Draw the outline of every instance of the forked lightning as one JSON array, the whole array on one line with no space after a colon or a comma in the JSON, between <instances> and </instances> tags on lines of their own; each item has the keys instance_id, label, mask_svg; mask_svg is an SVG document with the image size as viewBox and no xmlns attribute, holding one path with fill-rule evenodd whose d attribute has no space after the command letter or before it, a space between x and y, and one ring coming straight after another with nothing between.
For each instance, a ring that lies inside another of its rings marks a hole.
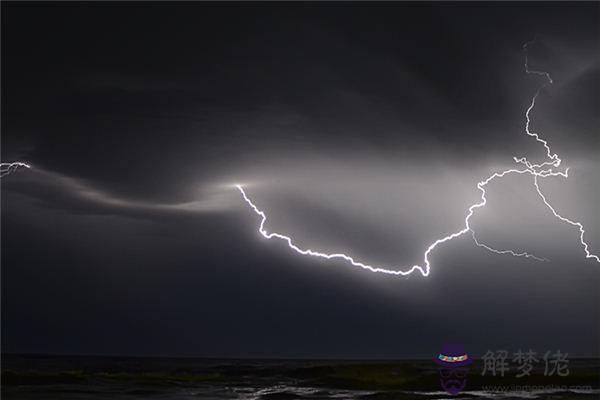
<instances>
[{"instance_id":1,"label":"forked lightning","mask_svg":"<svg viewBox=\"0 0 600 400\"><path fill-rule=\"evenodd\" d=\"M291 237L278 233L269 233L265 227L267 215L255 205L241 185L236 185L244 200L261 219L258 230L261 235L268 239L278 239L286 242L289 248L302 255L331 259L341 259L353 266L362 268L377 273L406 276L418 270L424 276L428 276L430 272L430 264L429 255L437 246L470 232L476 245L496 254L506 254L517 257L526 257L545 262L543 258L524 252L518 252L511 250L498 250L478 240L470 224L470 220L476 209L484 207L487 202L485 187L494 180L512 174L524 174L531 175L537 193L544 204L552 213L554 217L563 222L578 228L580 235L580 242L587 258L592 259L600 263L600 259L597 255L590 253L588 244L584 240L585 231L583 225L560 215L549 202L539 186L539 178L554 177L561 177L568 178L568 168L563 171L554 170L560 166L562 161L556 153L552 153L547 141L530 130L531 121L530 115L535 107L538 96L545 87L552 84L553 80L548 72L532 70L529 67L528 48L534 41L526 43L523 47L525 58L525 73L539 75L545 78L545 82L540 86L534 95L525 113L525 133L544 146L547 160L537 164L533 164L525 157L518 158L514 156L514 161L524 167L500 171L479 182L477 186L481 193L480 200L468 208L463 227L459 230L441 238L430 244L424 253L422 265L417 265L401 267L375 266L358 261L345 253L328 253L302 248L295 244Z\"/></svg>"}]
</instances>

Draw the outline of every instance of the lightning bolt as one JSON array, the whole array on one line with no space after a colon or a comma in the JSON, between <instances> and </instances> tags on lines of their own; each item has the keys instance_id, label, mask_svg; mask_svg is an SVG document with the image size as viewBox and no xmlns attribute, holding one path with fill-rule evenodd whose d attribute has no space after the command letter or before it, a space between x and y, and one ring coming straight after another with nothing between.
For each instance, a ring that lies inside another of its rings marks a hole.
<instances>
[{"instance_id":1,"label":"lightning bolt","mask_svg":"<svg viewBox=\"0 0 600 400\"><path fill-rule=\"evenodd\" d=\"M518 257L532 258L538 261L548 261L547 259L539 257L529 253L525 252L517 253L512 250L498 250L487 245L479 241L475 235L475 233L472 229L472 237L476 245L489 251L498 254L504 255L506 254Z\"/></svg>"},{"instance_id":2,"label":"lightning bolt","mask_svg":"<svg viewBox=\"0 0 600 400\"><path fill-rule=\"evenodd\" d=\"M342 259L354 266L366 269L372 272L389 274L394 275L408 275L418 269L425 277L429 274L429 262L427 257L429 253L437 244L431 246L425 254L425 269L419 265L415 265L405 271L397 269L393 269L371 266L371 265L356 261L351 257L342 253L337 253L329 254L316 251L309 249L302 249L295 245L290 237L277 233L268 233L264 227L267 220L266 214L257 207L250 199L241 185L236 185L246 203L252 208L255 213L261 217L261 221L258 230L261 235L267 239L271 239L275 238L286 242L289 247L300 254L328 259ZM445 240L451 240L449 238Z\"/></svg>"},{"instance_id":3,"label":"lightning bolt","mask_svg":"<svg viewBox=\"0 0 600 400\"><path fill-rule=\"evenodd\" d=\"M573 221L565 217L561 216L547 200L547 199L541 190L538 181L538 175L534 175L534 184L537 192L544 203L550 210L554 216L556 218L563 222L573 226L577 227L580 233L579 237L581 245L584 251L587 258L595 260L596 262L600 263L600 258L596 255L589 252L589 245L584 239L585 232L584 227L582 223ZM565 175L559 174L567 178L568 176L568 170L563 174ZM555 174L550 176L556 176Z\"/></svg>"},{"instance_id":4,"label":"lightning bolt","mask_svg":"<svg viewBox=\"0 0 600 400\"><path fill-rule=\"evenodd\" d=\"M526 113L526 121L525 130L526 134L530 136L543 145L546 151L546 157L550 160L539 164L531 164L525 157L519 158L514 158L516 162L526 165L534 176L534 185L538 194L542 201L552 213L554 217L563 222L578 228L580 234L579 238L581 246L584 251L586 258L594 260L600 264L600 259L597 255L590 253L588 243L584 240L585 230L583 224L562 216L556 210L549 202L540 187L538 178L551 177L561 177L568 178L569 169L567 167L564 171L553 171L553 167L558 167L562 161L556 153L552 153L547 141L543 139L536 133L530 131L530 114L534 107L538 96L545 87L554 83L548 72L533 70L529 69L527 46L534 44L535 40L525 43L523 47L525 55L525 70L527 74L537 74L545 77L546 81L536 92ZM547 166L551 168L545 169L541 169Z\"/></svg>"},{"instance_id":5,"label":"lightning bolt","mask_svg":"<svg viewBox=\"0 0 600 400\"><path fill-rule=\"evenodd\" d=\"M548 143L536 133L530 130L531 122L530 115L536 105L537 99L543 89L554 82L548 72L529 69L528 47L535 42L535 39L524 44L523 49L525 56L525 73L539 75L545 78L545 82L536 91L525 113L525 134L532 137L545 148L547 160L537 164L533 164L524 157L519 158L513 157L514 162L525 167L520 169L514 168L495 173L478 183L477 187L481 193L480 201L471 205L467 211L463 228L431 243L427 248L423 257L423 264L410 267L383 267L373 266L356 260L350 256L343 253L334 253L330 254L309 249L303 249L295 245L291 237L278 233L269 233L265 228L267 217L264 211L260 210L251 200L241 185L235 185L241 194L243 199L261 219L258 231L265 239L278 239L287 243L288 247L301 255L317 257L328 259L341 259L353 266L362 268L377 273L406 276L418 270L424 276L428 276L430 272L430 264L429 255L437 246L470 232L473 240L476 245L489 251L498 254L530 258L540 261L547 261L545 259L526 252L518 252L511 250L498 250L478 240L470 224L470 220L477 209L485 206L487 202L485 187L495 179L500 179L510 174L528 174L533 176L533 182L537 193L547 208L552 212L553 216L563 222L578 228L580 243L585 253L586 257L600 263L600 259L597 255L590 253L588 244L584 239L585 231L582 223L574 221L560 215L549 202L539 186L539 178L554 177L561 177L568 178L568 167L563 171L555 171L554 168L558 168L562 161L557 154L552 152Z\"/></svg>"},{"instance_id":6,"label":"lightning bolt","mask_svg":"<svg viewBox=\"0 0 600 400\"><path fill-rule=\"evenodd\" d=\"M0 163L0 178L12 173L21 167L28 168L32 168L28 164L21 162L13 162L11 163Z\"/></svg>"}]
</instances>

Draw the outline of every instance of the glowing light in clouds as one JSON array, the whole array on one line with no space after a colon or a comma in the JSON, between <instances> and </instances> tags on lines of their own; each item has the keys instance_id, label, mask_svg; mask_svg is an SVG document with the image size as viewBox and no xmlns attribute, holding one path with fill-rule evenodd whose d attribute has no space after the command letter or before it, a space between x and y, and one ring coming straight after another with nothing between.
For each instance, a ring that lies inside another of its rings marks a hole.
<instances>
[{"instance_id":1,"label":"glowing light in clouds","mask_svg":"<svg viewBox=\"0 0 600 400\"><path fill-rule=\"evenodd\" d=\"M552 79L548 72L530 70L527 49L534 42L528 42L523 47L525 55L525 73L543 76L546 82L540 86L532 98L531 102L525 113L525 133L544 146L547 160L538 164L533 164L525 157L518 158L514 156L514 161L524 167L505 170L495 173L478 183L477 187L481 193L480 201L470 206L464 220L464 226L459 230L441 238L430 244L424 253L422 265L415 265L408 267L373 266L359 261L344 253L335 253L329 254L324 252L301 248L296 245L291 237L278 233L269 233L265 227L267 215L255 205L241 185L236 185L244 200L261 219L258 230L261 235L268 239L278 239L287 243L288 247L301 255L317 257L328 259L341 259L353 266L362 268L372 272L406 276L418 270L423 276L428 276L430 272L430 264L429 255L437 246L470 232L476 245L496 254L506 254L517 257L526 257L542 261L546 260L525 252L518 253L512 250L498 250L479 241L470 225L470 220L476 209L484 207L487 202L485 186L495 179L504 177L511 174L527 174L533 176L533 183L540 198L544 204L558 220L578 228L580 235L580 242L586 257L600 263L600 257L589 252L589 247L584 239L585 231L583 225L560 215L548 201L538 184L539 178L554 177L561 177L568 178L568 168L563 171L555 171L554 169L559 167L562 161L549 147L548 142L530 130L530 115L535 106L537 98L543 88L553 83Z\"/></svg>"}]
</instances>

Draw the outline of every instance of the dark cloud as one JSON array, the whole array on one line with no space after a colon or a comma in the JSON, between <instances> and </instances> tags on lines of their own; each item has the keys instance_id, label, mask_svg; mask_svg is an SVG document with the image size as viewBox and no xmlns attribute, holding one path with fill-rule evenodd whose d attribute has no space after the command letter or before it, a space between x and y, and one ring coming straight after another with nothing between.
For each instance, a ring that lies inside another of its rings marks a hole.
<instances>
[{"instance_id":1,"label":"dark cloud","mask_svg":"<svg viewBox=\"0 0 600 400\"><path fill-rule=\"evenodd\" d=\"M526 250L551 260L545 263L493 255L475 246L468 235L438 248L432 256L432 276L400 278L375 275L338 263L297 257L280 243L261 240L256 231L258 219L242 201L232 184L243 183L254 200L269 213L269 229L293 234L300 245L332 251L350 249L359 260L399 267L421 262L426 245L462 226L467 206L479 198L475 182L511 164L513 155L538 159L544 155L537 143L523 134L524 112L542 78L524 74L522 44L538 35L531 49L531 66L551 72L556 84L543 90L533 117L534 130L543 132L571 170L571 179L544 179L543 186L560 211L586 223L588 241L597 249L600 235L597 212L598 88L599 79L597 4L474 4L350 3L330 5L222 4L10 4L2 3L3 159L23 159L34 167L2 180L3 347L4 351L242 356L289 356L376 357L427 356L448 339L462 341L476 351L502 347L558 348L578 354L598 354L598 265L584 260L575 229L552 218L535 193L529 175L491 185L488 206L472 219L480 239L497 247Z\"/></svg>"}]
</instances>

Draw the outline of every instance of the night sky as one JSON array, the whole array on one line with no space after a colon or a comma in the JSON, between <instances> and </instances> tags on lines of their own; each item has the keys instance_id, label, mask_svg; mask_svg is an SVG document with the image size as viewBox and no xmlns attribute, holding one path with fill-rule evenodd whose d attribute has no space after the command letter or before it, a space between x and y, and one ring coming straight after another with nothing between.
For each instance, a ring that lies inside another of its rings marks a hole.
<instances>
[{"instance_id":1,"label":"night sky","mask_svg":"<svg viewBox=\"0 0 600 400\"><path fill-rule=\"evenodd\" d=\"M269 216L267 229L292 235L297 243L320 251L348 253L363 262L406 267L420 262L429 243L462 227L467 207L480 197L475 183L496 171L513 166L513 155L542 161L544 149L524 133L524 112L544 77L525 74L522 44L536 38L530 53L531 68L550 72L555 84L543 90L532 116L532 129L544 136L569 168L570 179L546 178L540 184L558 211L585 225L590 251L600 253L600 134L600 36L598 3L312 3L169 3L2 3L2 161L25 161L33 166L2 178L2 352L239 357L397 358L433 356L446 341L460 342L475 356L497 349L561 350L573 356L600 355L600 264L585 258L576 229L555 219L536 195L531 176L510 177L489 186L487 207L477 212L471 222L480 239L499 248L512 248L550 259L546 262L493 254L475 246L469 234L440 246L431 254L431 276L396 277L368 272L341 262L299 256L281 242L264 240L257 232L259 217L248 208L232 184L243 183L249 195Z\"/></svg>"}]
</instances>

